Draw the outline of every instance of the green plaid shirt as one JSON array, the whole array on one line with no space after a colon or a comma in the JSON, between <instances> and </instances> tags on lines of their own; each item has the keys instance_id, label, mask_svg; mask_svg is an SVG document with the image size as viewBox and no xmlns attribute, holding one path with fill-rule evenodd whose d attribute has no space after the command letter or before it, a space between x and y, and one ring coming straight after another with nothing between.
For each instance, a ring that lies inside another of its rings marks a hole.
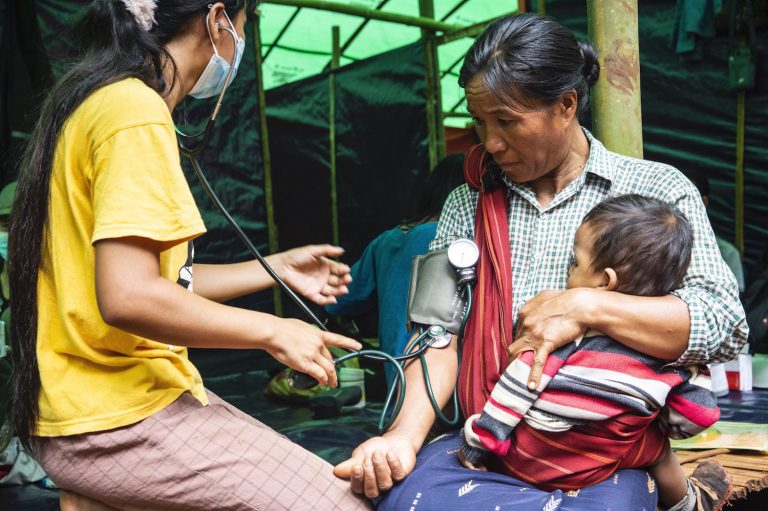
<instances>
[{"instance_id":1,"label":"green plaid shirt","mask_svg":"<svg viewBox=\"0 0 768 511\"><path fill-rule=\"evenodd\" d=\"M590 144L590 152L584 173L556 195L549 205L541 207L531 186L507 181L510 240L512 251L513 295L514 318L525 302L545 289L565 289L575 232L587 212L598 203L610 196L634 193L657 198L674 204L691 221L695 238L691 263L681 288L673 292L688 305L691 321L689 348L674 365L684 365L733 359L746 341L748 333L744 309L739 299L736 280L721 256L698 190L682 173L669 165L626 157L609 151L585 129ZM458 238L474 239L474 222L478 193L464 184L451 193L444 206L430 250L441 250Z\"/></svg>"}]
</instances>

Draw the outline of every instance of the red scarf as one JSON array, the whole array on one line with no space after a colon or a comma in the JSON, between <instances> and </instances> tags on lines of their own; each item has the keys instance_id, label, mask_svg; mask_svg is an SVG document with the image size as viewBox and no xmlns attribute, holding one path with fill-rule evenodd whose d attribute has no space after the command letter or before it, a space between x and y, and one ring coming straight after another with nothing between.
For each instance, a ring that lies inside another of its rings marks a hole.
<instances>
[{"instance_id":1,"label":"red scarf","mask_svg":"<svg viewBox=\"0 0 768 511\"><path fill-rule=\"evenodd\" d=\"M490 166L491 160L481 144L468 149L465 157L464 174L467 185L479 192L475 223L475 242L479 248L478 279L473 295L472 309L464 333L461 367L458 382L458 396L461 409L465 417L481 412L499 378L508 365L507 349L513 340L511 251L509 238L506 188L500 180L500 171Z\"/></svg>"}]
</instances>

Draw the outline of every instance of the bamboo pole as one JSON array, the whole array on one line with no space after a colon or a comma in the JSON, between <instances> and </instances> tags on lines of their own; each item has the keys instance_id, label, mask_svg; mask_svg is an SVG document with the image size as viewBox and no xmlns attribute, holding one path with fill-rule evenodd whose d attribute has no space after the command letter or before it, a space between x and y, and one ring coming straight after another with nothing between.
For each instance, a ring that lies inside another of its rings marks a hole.
<instances>
[{"instance_id":1,"label":"bamboo pole","mask_svg":"<svg viewBox=\"0 0 768 511\"><path fill-rule=\"evenodd\" d=\"M283 26L263 56L261 61L264 61L268 58L272 51L274 49L278 47L278 44L281 39L287 32L289 28L300 12L302 8L296 8L296 9L288 20Z\"/></svg>"},{"instance_id":2,"label":"bamboo pole","mask_svg":"<svg viewBox=\"0 0 768 511\"><path fill-rule=\"evenodd\" d=\"M436 44L439 45L445 44L466 37L476 37L491 23L499 17L495 17L469 26L446 32L443 35L436 37Z\"/></svg>"},{"instance_id":3,"label":"bamboo pole","mask_svg":"<svg viewBox=\"0 0 768 511\"><path fill-rule=\"evenodd\" d=\"M364 8L322 0L264 0L264 3L301 7L337 12L345 14L395 23L443 32L457 29L461 27L455 25L423 17L416 17Z\"/></svg>"},{"instance_id":4,"label":"bamboo pole","mask_svg":"<svg viewBox=\"0 0 768 511\"><path fill-rule=\"evenodd\" d=\"M637 0L628 0L620 2L609 0L587 0L587 9L589 37L598 51L601 70L599 79L593 88L592 105L593 130L598 139L610 150L627 156L643 158L638 27Z\"/></svg>"},{"instance_id":5,"label":"bamboo pole","mask_svg":"<svg viewBox=\"0 0 768 511\"><path fill-rule=\"evenodd\" d=\"M362 32L367 25L370 21L370 19L367 19L361 23L349 37L341 47L340 54L343 54L351 45ZM381 0L374 10L380 10L391 0ZM331 61L324 66L323 71L330 69L331 65Z\"/></svg>"},{"instance_id":6,"label":"bamboo pole","mask_svg":"<svg viewBox=\"0 0 768 511\"><path fill-rule=\"evenodd\" d=\"M736 152L735 187L735 245L742 257L744 253L744 159L745 137L745 103L746 91L740 91L737 95L737 129Z\"/></svg>"},{"instance_id":7,"label":"bamboo pole","mask_svg":"<svg viewBox=\"0 0 768 511\"><path fill-rule=\"evenodd\" d=\"M424 51L425 84L429 155L429 166L430 170L434 168L439 160L445 156L445 140L442 116L442 103L440 91L440 81L437 48L434 31L422 28L422 40ZM425 18L434 18L434 0L419 0L419 14Z\"/></svg>"},{"instance_id":8,"label":"bamboo pole","mask_svg":"<svg viewBox=\"0 0 768 511\"><path fill-rule=\"evenodd\" d=\"M263 170L264 176L264 186L266 209L269 252L273 254L279 252L278 244L277 227L275 221L271 167L271 157L269 143L265 95L263 77L263 65L260 26L260 17L256 17L252 24L256 70L257 93ZM274 313L278 316L282 316L282 295L279 287L275 286L273 290Z\"/></svg>"},{"instance_id":9,"label":"bamboo pole","mask_svg":"<svg viewBox=\"0 0 768 511\"><path fill-rule=\"evenodd\" d=\"M329 135L330 167L330 184L331 204L332 238L333 245L340 245L339 224L337 183L336 146L336 124L335 120L336 106L336 93L335 74L334 70L339 67L341 54L340 45L340 31L339 26L332 26L332 50L331 71L329 74Z\"/></svg>"}]
</instances>

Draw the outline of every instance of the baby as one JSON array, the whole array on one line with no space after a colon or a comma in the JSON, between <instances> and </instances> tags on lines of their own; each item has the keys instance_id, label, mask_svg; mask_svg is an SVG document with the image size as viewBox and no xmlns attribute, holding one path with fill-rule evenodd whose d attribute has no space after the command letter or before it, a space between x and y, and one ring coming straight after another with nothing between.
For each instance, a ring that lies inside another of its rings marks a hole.
<instances>
[{"instance_id":1,"label":"baby","mask_svg":"<svg viewBox=\"0 0 768 511\"><path fill-rule=\"evenodd\" d=\"M603 481L620 469L645 467L656 481L661 509L693 510L697 502L703 510L721 509L732 489L726 471L716 462L702 462L688 480L670 447L668 438L683 438L698 433L719 420L719 410L707 378L695 367L669 367L669 362L640 353L592 329L578 340L556 350L548 357L538 389L530 390L526 385L534 353L525 352L508 366L480 414L469 417L464 425L464 442L459 456L466 467L483 470L488 462L494 469L548 490L574 490ZM605 200L589 212L575 234L573 260L568 273L567 288L587 287L641 296L664 296L680 287L689 265L693 243L693 232L685 216L668 203L638 195L622 195Z\"/></svg>"}]
</instances>

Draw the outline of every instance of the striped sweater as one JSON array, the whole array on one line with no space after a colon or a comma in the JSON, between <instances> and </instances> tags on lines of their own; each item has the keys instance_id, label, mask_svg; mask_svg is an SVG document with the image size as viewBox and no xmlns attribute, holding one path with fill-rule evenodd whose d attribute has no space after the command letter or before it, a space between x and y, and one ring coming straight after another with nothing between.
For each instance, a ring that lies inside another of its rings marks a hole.
<instances>
[{"instance_id":1,"label":"striped sweater","mask_svg":"<svg viewBox=\"0 0 768 511\"><path fill-rule=\"evenodd\" d=\"M695 367L669 367L666 362L635 351L602 334L562 346L548 357L539 387L531 392L526 386L534 353L526 352L512 362L496 384L482 413L469 417L465 423L462 455L472 463L489 463L489 453L499 456L500 466L492 467L545 489L575 489L602 481L619 468L639 468L655 462L666 451L667 438L685 438L706 429L719 419L719 409L708 378Z\"/></svg>"}]
</instances>

